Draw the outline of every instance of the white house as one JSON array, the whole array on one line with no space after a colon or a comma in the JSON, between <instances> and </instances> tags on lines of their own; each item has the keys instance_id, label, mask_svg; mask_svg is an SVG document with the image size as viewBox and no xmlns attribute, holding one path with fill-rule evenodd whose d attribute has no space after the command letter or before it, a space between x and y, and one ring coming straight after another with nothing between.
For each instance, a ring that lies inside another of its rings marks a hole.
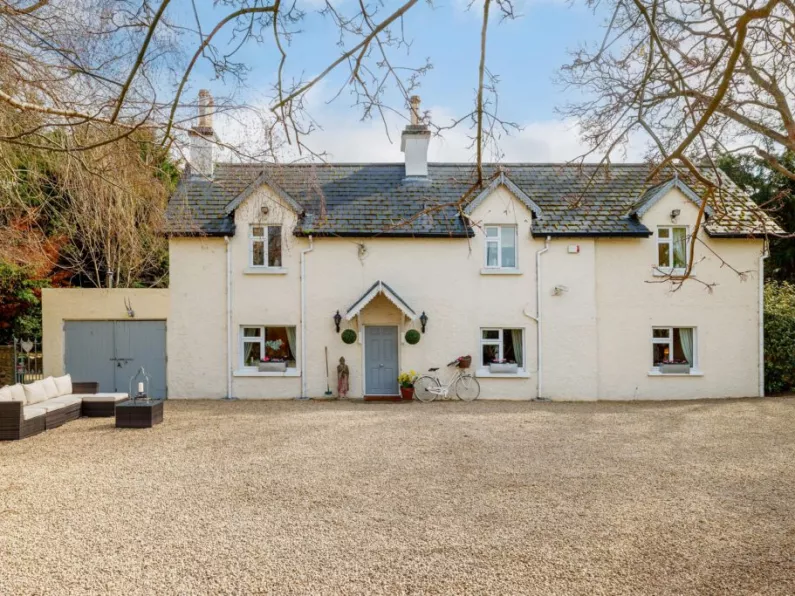
<instances>
[{"instance_id":1,"label":"white house","mask_svg":"<svg viewBox=\"0 0 795 596\"><path fill-rule=\"evenodd\" d=\"M763 270L764 232L777 229L730 180L723 178L700 229L695 230L700 188L671 173L649 183L647 164L616 164L607 172L566 164L488 164L486 183L474 188L472 164L427 164L430 131L414 118L401 137L405 164L215 164L204 144L169 204L171 270L167 344L170 397L282 398L321 395L335 383L334 369L340 356L350 365L350 396L397 394L397 372L442 367L459 355L471 355L484 398L651 399L755 396L762 393L760 284ZM693 278L674 291L669 277L685 271L692 233L696 233ZM258 372L261 356L287 359L286 372ZM495 359L517 363L515 373L493 373ZM428 319L418 344L407 343L406 331L421 328L424 316ZM211 116L204 114L199 137L213 135ZM663 361L685 362L678 374L664 373ZM345 328L356 331L356 342L347 345L340 338ZM326 348L332 375L326 376ZM340 312L340 333L333 318Z\"/></svg>"},{"instance_id":2,"label":"white house","mask_svg":"<svg viewBox=\"0 0 795 596\"><path fill-rule=\"evenodd\" d=\"M342 356L350 368L350 397L396 395L399 370L439 368L459 356L471 355L483 398L603 400L741 397L762 395L762 280L765 232L779 231L736 186L723 177L699 229L695 230L701 187L669 172L650 182L648 164L615 164L608 170L565 164L489 164L484 184L474 185L472 164L426 163L430 132L415 117L402 136L405 164L215 164L207 139L214 135L211 111L205 108L195 132L192 164L169 203L170 291L115 290L86 299L84 291L45 291L45 373L108 377L103 390L122 389L136 367L135 344L162 371L170 398L284 398L321 396L336 385L335 367ZM685 270L695 233L693 278L677 287L670 279ZM286 360L284 372L259 372L261 357ZM418 343L406 341L408 330L420 330ZM341 341L346 329L356 333L352 344ZM146 325L106 320L155 320ZM501 360L516 366L494 366Z\"/></svg>"}]
</instances>

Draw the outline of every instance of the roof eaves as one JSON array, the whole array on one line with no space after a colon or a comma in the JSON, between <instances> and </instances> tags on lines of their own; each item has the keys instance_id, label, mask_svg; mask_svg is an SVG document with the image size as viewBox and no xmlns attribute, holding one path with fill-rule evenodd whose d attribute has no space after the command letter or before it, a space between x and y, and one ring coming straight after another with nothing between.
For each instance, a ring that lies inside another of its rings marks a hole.
<instances>
[{"instance_id":1,"label":"roof eaves","mask_svg":"<svg viewBox=\"0 0 795 596\"><path fill-rule=\"evenodd\" d=\"M647 190L641 200L633 205L629 215L642 218L648 210L670 191L676 188L696 205L700 206L703 199L687 184L678 176L674 176L673 178L666 182L660 184ZM711 216L714 212L708 204L705 210L707 215Z\"/></svg>"},{"instance_id":2,"label":"roof eaves","mask_svg":"<svg viewBox=\"0 0 795 596\"><path fill-rule=\"evenodd\" d=\"M258 189L265 184L291 209L296 213L300 215L304 213L304 208L268 175L264 168L256 179L247 186L240 194L227 204L224 210L225 214L229 215L236 209Z\"/></svg>"},{"instance_id":3,"label":"roof eaves","mask_svg":"<svg viewBox=\"0 0 795 596\"><path fill-rule=\"evenodd\" d=\"M537 216L541 216L542 212L541 208L504 173L506 172L501 172L498 176L470 202L463 212L467 215L471 215L484 200L502 184L513 194L533 213Z\"/></svg>"}]
</instances>

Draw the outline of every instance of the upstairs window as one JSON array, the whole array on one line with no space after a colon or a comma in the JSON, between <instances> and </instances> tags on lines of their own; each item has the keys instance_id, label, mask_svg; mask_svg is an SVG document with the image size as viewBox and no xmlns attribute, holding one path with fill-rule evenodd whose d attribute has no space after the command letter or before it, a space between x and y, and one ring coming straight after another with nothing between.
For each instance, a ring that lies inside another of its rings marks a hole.
<instances>
[{"instance_id":1,"label":"upstairs window","mask_svg":"<svg viewBox=\"0 0 795 596\"><path fill-rule=\"evenodd\" d=\"M250 228L250 267L269 267L278 268L282 267L282 227L278 225L252 225Z\"/></svg>"},{"instance_id":2,"label":"upstairs window","mask_svg":"<svg viewBox=\"0 0 795 596\"><path fill-rule=\"evenodd\" d=\"M657 233L657 249L658 257L657 266L663 270L683 270L687 267L688 255L688 241L687 243L688 230L686 226L659 226Z\"/></svg>"},{"instance_id":3,"label":"upstairs window","mask_svg":"<svg viewBox=\"0 0 795 596\"><path fill-rule=\"evenodd\" d=\"M488 268L496 268L515 269L517 266L517 230L516 226L485 226L485 266Z\"/></svg>"}]
</instances>

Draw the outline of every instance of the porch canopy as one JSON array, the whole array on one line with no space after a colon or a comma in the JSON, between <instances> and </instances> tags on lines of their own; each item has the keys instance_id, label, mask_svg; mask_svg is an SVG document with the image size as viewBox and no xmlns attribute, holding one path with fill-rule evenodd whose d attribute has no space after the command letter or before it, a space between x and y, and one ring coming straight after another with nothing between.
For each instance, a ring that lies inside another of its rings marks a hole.
<instances>
[{"instance_id":1,"label":"porch canopy","mask_svg":"<svg viewBox=\"0 0 795 596\"><path fill-rule=\"evenodd\" d=\"M385 283L379 280L374 283L348 310L345 315L345 319L349 321L356 317L377 295L382 294L410 320L415 320L417 315L411 307L391 288Z\"/></svg>"}]
</instances>

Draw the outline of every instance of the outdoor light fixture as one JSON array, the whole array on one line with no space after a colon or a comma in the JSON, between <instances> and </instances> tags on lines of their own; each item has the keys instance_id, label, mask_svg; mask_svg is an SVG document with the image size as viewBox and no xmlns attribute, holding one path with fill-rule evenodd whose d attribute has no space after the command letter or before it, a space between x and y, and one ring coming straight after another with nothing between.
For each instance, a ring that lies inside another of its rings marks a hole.
<instances>
[{"instance_id":1,"label":"outdoor light fixture","mask_svg":"<svg viewBox=\"0 0 795 596\"><path fill-rule=\"evenodd\" d=\"M342 317L338 309L333 318L336 328L336 332L339 333L340 331L340 326L342 319Z\"/></svg>"},{"instance_id":2,"label":"outdoor light fixture","mask_svg":"<svg viewBox=\"0 0 795 596\"><path fill-rule=\"evenodd\" d=\"M424 310L419 318L421 325L422 333L425 333L426 327L428 320L428 318L425 312Z\"/></svg>"},{"instance_id":3,"label":"outdoor light fixture","mask_svg":"<svg viewBox=\"0 0 795 596\"><path fill-rule=\"evenodd\" d=\"M678 209L673 209L675 210L672 210L670 215L671 217L671 221L674 222L679 216L682 210Z\"/></svg>"}]
</instances>

